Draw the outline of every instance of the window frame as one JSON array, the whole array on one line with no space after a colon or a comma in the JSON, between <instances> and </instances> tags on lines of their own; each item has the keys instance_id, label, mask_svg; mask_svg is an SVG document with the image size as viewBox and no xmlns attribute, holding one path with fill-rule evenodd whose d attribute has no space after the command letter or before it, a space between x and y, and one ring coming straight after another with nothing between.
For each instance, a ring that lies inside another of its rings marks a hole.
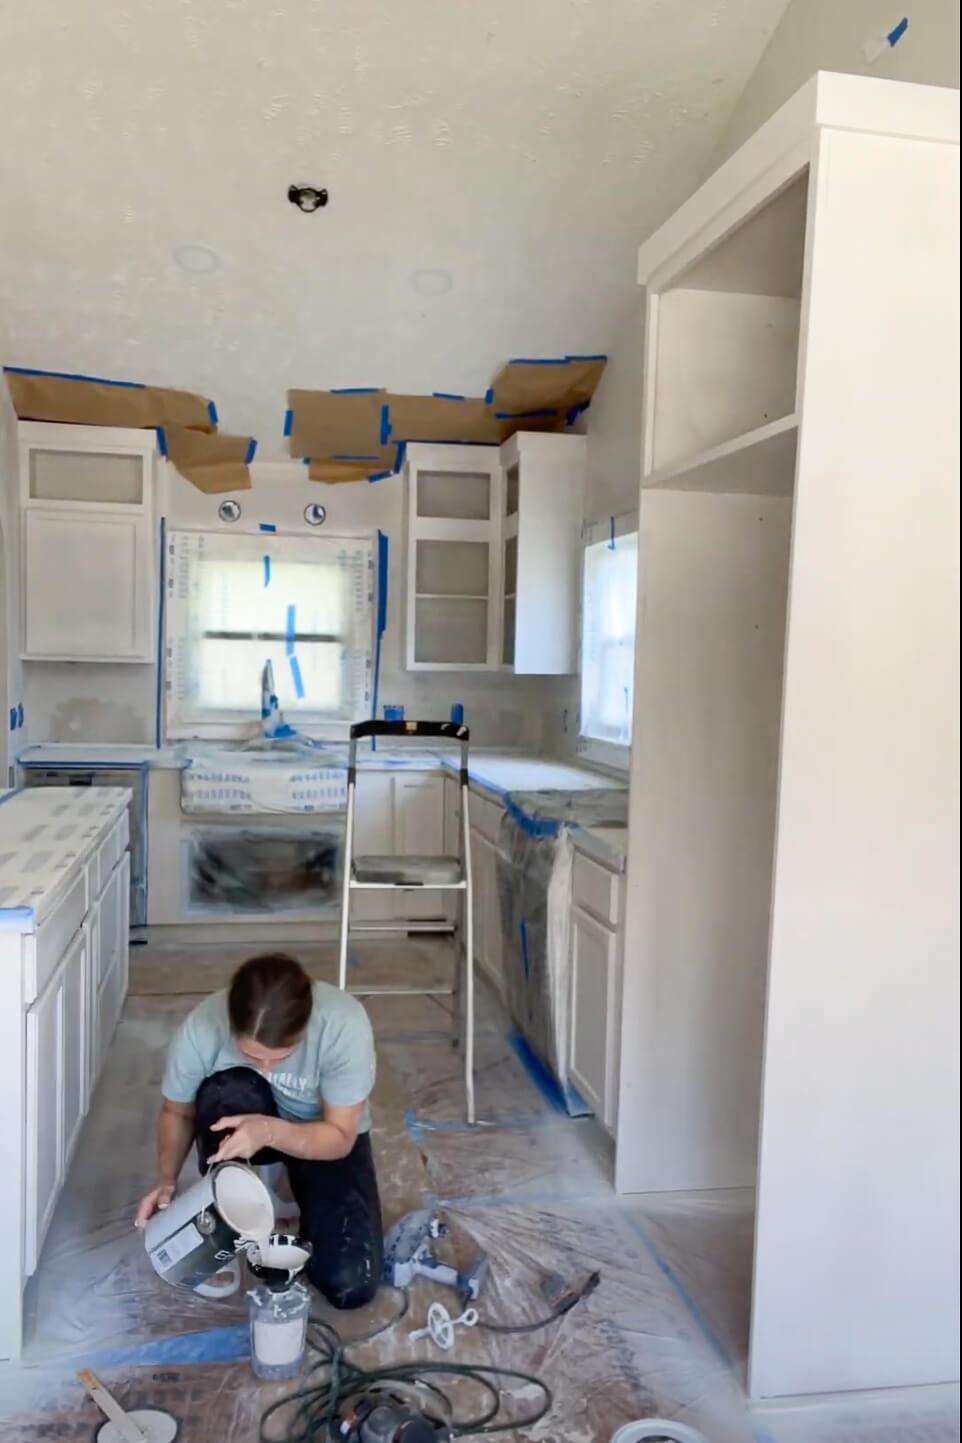
<instances>
[{"instance_id":1,"label":"window frame","mask_svg":"<svg viewBox=\"0 0 962 1443\"><path fill-rule=\"evenodd\" d=\"M582 690L584 673L583 642L586 554L589 548L604 541L639 534L639 514L636 510L593 523L586 523L582 529L578 617L578 640L579 654L578 677L578 733L576 747L579 758L620 774L628 774L631 760L631 743L620 744L589 736L582 732ZM636 605L635 634L637 639L637 609Z\"/></svg>"},{"instance_id":2,"label":"window frame","mask_svg":"<svg viewBox=\"0 0 962 1443\"><path fill-rule=\"evenodd\" d=\"M324 713L297 709L286 712L286 720L305 736L318 741L342 741L347 739L352 721L366 719L373 704L373 675L377 642L377 530L368 530L314 536L280 528L265 534L246 528L230 532L203 526L176 525L168 528L165 537L163 617L163 653L160 682L165 740L175 743L190 741L244 741L256 734L260 719L256 711L224 710L221 719L171 722L170 671L172 664L169 598L171 569L171 546L176 537L184 535L203 536L229 543L236 541L244 546L260 543L263 554L278 543L291 542L294 553L319 543L327 550L338 544L368 551L368 570L370 581L366 605L368 613L364 629L367 682L360 712L352 718L332 719Z\"/></svg>"}]
</instances>

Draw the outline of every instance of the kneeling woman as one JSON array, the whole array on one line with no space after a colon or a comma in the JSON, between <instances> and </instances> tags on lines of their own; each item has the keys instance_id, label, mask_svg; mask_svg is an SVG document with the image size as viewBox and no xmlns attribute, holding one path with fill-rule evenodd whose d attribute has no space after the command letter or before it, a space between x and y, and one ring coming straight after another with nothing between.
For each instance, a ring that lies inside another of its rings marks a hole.
<instances>
[{"instance_id":1,"label":"kneeling woman","mask_svg":"<svg viewBox=\"0 0 962 1443\"><path fill-rule=\"evenodd\" d=\"M192 1141L196 1141L200 1170L227 1159L246 1159L256 1166L283 1162L301 1215L300 1230L314 1245L308 1276L333 1305L340 1308L359 1307L372 1299L381 1279L383 1226L369 1135L369 1096L376 1076L372 1026L359 1000L321 981L311 982L301 966L287 955L256 957L239 967L228 989L205 998L187 1017L172 1042L162 1085L163 1100L157 1127L158 1180L139 1205L136 1222L141 1229L154 1212L169 1205Z\"/></svg>"}]
</instances>

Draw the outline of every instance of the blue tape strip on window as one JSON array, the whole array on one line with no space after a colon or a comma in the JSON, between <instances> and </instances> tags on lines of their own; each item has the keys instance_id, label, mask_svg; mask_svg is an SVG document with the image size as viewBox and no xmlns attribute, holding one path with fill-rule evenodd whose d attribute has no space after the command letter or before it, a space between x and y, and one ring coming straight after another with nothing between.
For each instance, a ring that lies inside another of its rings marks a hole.
<instances>
[{"instance_id":1,"label":"blue tape strip on window","mask_svg":"<svg viewBox=\"0 0 962 1443\"><path fill-rule=\"evenodd\" d=\"M80 373L67 373L15 366L3 366L4 372L23 375L44 376L57 379L61 379L134 389L146 389L145 383L113 380Z\"/></svg>"},{"instance_id":2,"label":"blue tape strip on window","mask_svg":"<svg viewBox=\"0 0 962 1443\"><path fill-rule=\"evenodd\" d=\"M216 427L219 419L216 406L213 400L209 400L207 406L208 416L211 424Z\"/></svg>"},{"instance_id":3,"label":"blue tape strip on window","mask_svg":"<svg viewBox=\"0 0 962 1443\"><path fill-rule=\"evenodd\" d=\"M271 567L269 555L265 554L263 558L264 574L264 584L265 588L269 586L271 578Z\"/></svg>"},{"instance_id":4,"label":"blue tape strip on window","mask_svg":"<svg viewBox=\"0 0 962 1443\"><path fill-rule=\"evenodd\" d=\"M283 427L283 436L288 438L291 434L293 419L293 410L289 408L285 411Z\"/></svg>"},{"instance_id":5,"label":"blue tape strip on window","mask_svg":"<svg viewBox=\"0 0 962 1443\"><path fill-rule=\"evenodd\" d=\"M269 523L260 523L259 528L260 532L275 533L277 529L276 525Z\"/></svg>"},{"instance_id":6,"label":"blue tape strip on window","mask_svg":"<svg viewBox=\"0 0 962 1443\"><path fill-rule=\"evenodd\" d=\"M391 431L389 416L389 405L386 404L381 406L380 417L380 445L386 445L389 439Z\"/></svg>"},{"instance_id":7,"label":"blue tape strip on window","mask_svg":"<svg viewBox=\"0 0 962 1443\"><path fill-rule=\"evenodd\" d=\"M908 27L908 17L903 17L893 29L887 34L886 39L890 47L894 47L905 33Z\"/></svg>"},{"instance_id":8,"label":"blue tape strip on window","mask_svg":"<svg viewBox=\"0 0 962 1443\"><path fill-rule=\"evenodd\" d=\"M377 633L379 637L385 633L387 621L388 586L389 545L389 537L378 530L377 537L377 585L378 589L377 606Z\"/></svg>"},{"instance_id":9,"label":"blue tape strip on window","mask_svg":"<svg viewBox=\"0 0 962 1443\"><path fill-rule=\"evenodd\" d=\"M436 391L432 393L433 398L446 400L459 401L463 401L467 398L461 393L444 393Z\"/></svg>"},{"instance_id":10,"label":"blue tape strip on window","mask_svg":"<svg viewBox=\"0 0 962 1443\"><path fill-rule=\"evenodd\" d=\"M295 655L289 655L289 664L296 697L302 700L305 694L304 686L298 661Z\"/></svg>"},{"instance_id":11,"label":"blue tape strip on window","mask_svg":"<svg viewBox=\"0 0 962 1443\"><path fill-rule=\"evenodd\" d=\"M245 457L245 464L249 465L253 461L257 447L257 441L251 437Z\"/></svg>"},{"instance_id":12,"label":"blue tape strip on window","mask_svg":"<svg viewBox=\"0 0 962 1443\"><path fill-rule=\"evenodd\" d=\"M164 625L167 557L166 552L166 518L161 516L159 530L160 546L159 583L159 601L157 617L157 659L155 693L155 746L159 749L161 745L162 727L162 701L165 679L164 656Z\"/></svg>"},{"instance_id":13,"label":"blue tape strip on window","mask_svg":"<svg viewBox=\"0 0 962 1443\"><path fill-rule=\"evenodd\" d=\"M293 656L296 633L296 610L294 605L288 605L286 615L285 646L286 655L290 657Z\"/></svg>"}]
</instances>

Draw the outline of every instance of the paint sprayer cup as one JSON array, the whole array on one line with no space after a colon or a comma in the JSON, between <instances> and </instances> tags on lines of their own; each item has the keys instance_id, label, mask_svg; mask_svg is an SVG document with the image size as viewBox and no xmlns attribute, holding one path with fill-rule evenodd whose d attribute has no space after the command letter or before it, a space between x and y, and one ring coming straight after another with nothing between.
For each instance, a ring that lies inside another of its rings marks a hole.
<instances>
[{"instance_id":1,"label":"paint sprayer cup","mask_svg":"<svg viewBox=\"0 0 962 1443\"><path fill-rule=\"evenodd\" d=\"M279 1293L264 1284L247 1293L251 1338L251 1367L255 1376L264 1380L290 1379L300 1371L305 1350L307 1326L310 1315L310 1295L303 1283L295 1283Z\"/></svg>"}]
</instances>

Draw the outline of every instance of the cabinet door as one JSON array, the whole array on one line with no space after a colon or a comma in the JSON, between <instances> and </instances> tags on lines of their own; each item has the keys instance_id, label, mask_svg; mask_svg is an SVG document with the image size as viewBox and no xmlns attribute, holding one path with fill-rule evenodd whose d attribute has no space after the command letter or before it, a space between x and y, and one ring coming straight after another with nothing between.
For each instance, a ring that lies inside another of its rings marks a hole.
<instances>
[{"instance_id":1,"label":"cabinet door","mask_svg":"<svg viewBox=\"0 0 962 1443\"><path fill-rule=\"evenodd\" d=\"M27 509L24 516L24 657L33 659L153 661L150 530L145 516L102 511L92 515L80 510Z\"/></svg>"},{"instance_id":2,"label":"cabinet door","mask_svg":"<svg viewBox=\"0 0 962 1443\"><path fill-rule=\"evenodd\" d=\"M386 773L359 771L355 795L354 855L392 855L394 850L394 776ZM361 892L352 894L351 905L352 920L359 923L387 921L399 913L397 894L389 892Z\"/></svg>"},{"instance_id":3,"label":"cabinet door","mask_svg":"<svg viewBox=\"0 0 962 1443\"><path fill-rule=\"evenodd\" d=\"M444 828L443 777L435 775L399 775L394 778L394 793L395 853L400 856L440 856L444 854ZM434 890L422 890L400 893L405 916L412 920L436 920L445 915L445 894Z\"/></svg>"},{"instance_id":4,"label":"cabinet door","mask_svg":"<svg viewBox=\"0 0 962 1443\"><path fill-rule=\"evenodd\" d=\"M88 1013L88 936L86 930L82 930L65 958L63 989L63 1022L64 1030L63 1053L63 1170L65 1175L73 1154L86 1108L87 1083Z\"/></svg>"},{"instance_id":5,"label":"cabinet door","mask_svg":"<svg viewBox=\"0 0 962 1443\"><path fill-rule=\"evenodd\" d=\"M490 912L488 889L488 879L491 873L488 858L489 845L478 829L471 826L471 870L473 913L473 949L476 964L483 966L487 958Z\"/></svg>"},{"instance_id":6,"label":"cabinet door","mask_svg":"<svg viewBox=\"0 0 962 1443\"><path fill-rule=\"evenodd\" d=\"M94 1083L100 1072L122 1010L126 993L129 940L127 926L129 899L129 858L125 853L107 881L100 898L99 984L96 1003L97 1050Z\"/></svg>"},{"instance_id":7,"label":"cabinet door","mask_svg":"<svg viewBox=\"0 0 962 1443\"><path fill-rule=\"evenodd\" d=\"M608 1127L613 1123L613 1090L614 1000L616 973L617 935L596 922L577 907L572 910L571 956L570 1074L575 1085L595 1111L597 1117Z\"/></svg>"},{"instance_id":8,"label":"cabinet door","mask_svg":"<svg viewBox=\"0 0 962 1443\"><path fill-rule=\"evenodd\" d=\"M96 1084L100 1052L99 1045L99 1025L98 1002L101 978L100 970L102 949L99 899L95 899L91 905L84 923L86 942L86 1025L84 1095L83 1108L85 1113L89 1108Z\"/></svg>"},{"instance_id":9,"label":"cabinet door","mask_svg":"<svg viewBox=\"0 0 962 1443\"><path fill-rule=\"evenodd\" d=\"M65 971L76 942L26 1016L26 1168L25 1191L25 1270L28 1277L35 1271L40 1250L59 1195L64 1169L64 1033Z\"/></svg>"}]
</instances>

